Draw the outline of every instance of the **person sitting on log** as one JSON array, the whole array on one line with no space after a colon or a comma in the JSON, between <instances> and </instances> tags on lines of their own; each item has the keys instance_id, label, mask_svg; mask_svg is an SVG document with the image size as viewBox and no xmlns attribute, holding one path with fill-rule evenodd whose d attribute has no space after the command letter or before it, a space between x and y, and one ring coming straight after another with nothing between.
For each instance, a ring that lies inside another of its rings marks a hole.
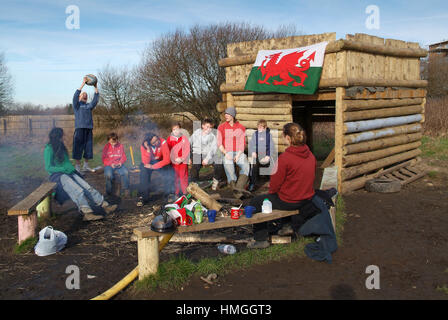
<instances>
[{"instance_id":1,"label":"person sitting on log","mask_svg":"<svg viewBox=\"0 0 448 320\"><path fill-rule=\"evenodd\" d=\"M113 132L107 135L107 139L108 143L104 146L102 154L102 159L104 167L104 174L106 181L106 194L111 196L112 192L112 182L114 179L114 173L116 172L120 175L121 179L121 188L122 186L121 194L128 198L130 196L129 183L129 173L127 169L124 164L127 160L123 145L118 141L118 135Z\"/></svg>"},{"instance_id":2,"label":"person sitting on log","mask_svg":"<svg viewBox=\"0 0 448 320\"><path fill-rule=\"evenodd\" d=\"M242 190L245 190L248 181L249 167L248 159L244 152L245 146L245 127L236 120L236 109L233 107L228 107L225 111L225 122L218 126L218 133L217 137L218 147L224 156L224 168L227 178L228 183L233 190L234 196L239 199L243 196ZM238 180L235 171L235 164L239 166L240 170Z\"/></svg>"},{"instance_id":3,"label":"person sitting on log","mask_svg":"<svg viewBox=\"0 0 448 320\"><path fill-rule=\"evenodd\" d=\"M162 174L164 182L164 194L168 201L174 200L174 194L173 169L171 165L170 152L168 145L165 139L161 138L153 133L147 133L140 148L141 154L140 175L140 181L138 189L138 195L137 206L141 207L142 206L149 201L151 176L153 171L157 170Z\"/></svg>"},{"instance_id":4,"label":"person sitting on log","mask_svg":"<svg viewBox=\"0 0 448 320\"><path fill-rule=\"evenodd\" d=\"M49 181L57 183L55 199L62 205L66 200L71 199L76 205L78 209L83 216L83 221L90 221L104 219L104 215L95 215L89 202L93 202L94 205L102 207L106 213L112 213L117 207L117 205L110 205L98 191L91 186L80 176L78 172L68 159L68 152L63 141L63 129L56 127L49 132L49 141L44 150L45 169L50 175Z\"/></svg>"},{"instance_id":5,"label":"person sitting on log","mask_svg":"<svg viewBox=\"0 0 448 320\"><path fill-rule=\"evenodd\" d=\"M201 128L195 130L190 138L191 144L191 153L190 164L192 165L190 175L190 180L193 182L198 182L199 178L199 172L202 166L213 164L214 174L212 184L212 190L217 190L219 183L223 179L224 171L222 163L222 157L220 152L217 152L217 138L212 129L214 125L212 120L207 118L202 121Z\"/></svg>"},{"instance_id":6,"label":"person sitting on log","mask_svg":"<svg viewBox=\"0 0 448 320\"><path fill-rule=\"evenodd\" d=\"M186 135L182 134L181 125L179 122L173 122L171 126L172 131L170 135L167 139L167 143L170 151L172 165L174 170L174 177L175 193L176 197L180 197L182 195L186 195L187 193L186 189L188 185L188 160L190 152L190 143Z\"/></svg>"},{"instance_id":7,"label":"person sitting on log","mask_svg":"<svg viewBox=\"0 0 448 320\"><path fill-rule=\"evenodd\" d=\"M250 181L248 190L251 192L254 191L255 185L259 176L260 172L260 166L264 168L268 167L274 163L275 147L273 139L270 130L267 126L267 121L263 119L260 119L257 124L257 131L254 132L249 143L248 148L248 155L251 156L249 160L250 166L250 170L249 179ZM266 174L270 176L270 173Z\"/></svg>"},{"instance_id":8,"label":"person sitting on log","mask_svg":"<svg viewBox=\"0 0 448 320\"><path fill-rule=\"evenodd\" d=\"M283 136L289 146L279 157L270 179L270 184L268 194L262 194L251 199L249 205L255 207L255 212L261 212L264 199L268 199L272 204L272 209L287 210L299 210L313 198L315 191L313 187L316 169L316 159L306 144L306 133L297 123L288 123L283 128ZM254 237L254 241L247 244L248 248L265 248L270 245L268 241L270 225L266 222L253 225ZM279 232L278 235L286 235L297 231L303 223L303 213L275 221L285 225ZM290 219L292 228L285 224ZM317 212L311 212L310 216Z\"/></svg>"}]
</instances>

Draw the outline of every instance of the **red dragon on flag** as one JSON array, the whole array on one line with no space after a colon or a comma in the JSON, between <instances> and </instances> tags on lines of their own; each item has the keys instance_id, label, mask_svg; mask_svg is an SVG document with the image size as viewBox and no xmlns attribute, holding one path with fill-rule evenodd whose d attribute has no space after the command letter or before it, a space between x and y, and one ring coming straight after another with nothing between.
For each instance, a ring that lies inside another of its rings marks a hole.
<instances>
[{"instance_id":1,"label":"red dragon on flag","mask_svg":"<svg viewBox=\"0 0 448 320\"><path fill-rule=\"evenodd\" d=\"M317 91L322 71L325 54L325 50L328 42L320 42L309 46L285 49L263 50L259 50L254 64L246 81L244 90L256 92L276 92L294 94L313 94Z\"/></svg>"},{"instance_id":2,"label":"red dragon on flag","mask_svg":"<svg viewBox=\"0 0 448 320\"><path fill-rule=\"evenodd\" d=\"M258 68L261 72L265 80L258 80L258 84L266 84L271 85L268 81L271 77L279 76L283 81L274 80L272 85L281 85L288 86L289 83L293 81L292 86L296 87L300 86L304 87L304 81L309 76L305 73L310 67L310 61L314 61L315 55L315 51L306 58L301 60L299 64L299 59L303 56L306 51L303 51L290 53L280 58L282 51L265 57L260 67ZM289 75L300 77L301 81L299 84L296 80Z\"/></svg>"}]
</instances>

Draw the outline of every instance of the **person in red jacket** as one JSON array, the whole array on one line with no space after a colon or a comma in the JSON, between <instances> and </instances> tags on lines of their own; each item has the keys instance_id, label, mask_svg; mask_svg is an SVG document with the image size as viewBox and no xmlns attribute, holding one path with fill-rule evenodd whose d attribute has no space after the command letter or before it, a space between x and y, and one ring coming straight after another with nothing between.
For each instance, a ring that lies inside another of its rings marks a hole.
<instances>
[{"instance_id":1,"label":"person in red jacket","mask_svg":"<svg viewBox=\"0 0 448 320\"><path fill-rule=\"evenodd\" d=\"M186 191L188 184L188 163L190 152L190 144L188 138L182 132L180 123L174 122L171 126L172 131L171 135L167 139L167 143L170 150L171 161L174 171L174 177L175 193L176 197L180 197L182 194L186 195L188 191Z\"/></svg>"},{"instance_id":2,"label":"person in red jacket","mask_svg":"<svg viewBox=\"0 0 448 320\"><path fill-rule=\"evenodd\" d=\"M172 169L170 157L170 151L167 142L163 139L152 133L147 133L140 148L141 154L140 177L140 181L138 191L138 197L137 206L143 206L149 199L151 176L154 170L158 170L162 175L165 183L164 188L164 194L170 201L173 197L173 182Z\"/></svg>"},{"instance_id":3,"label":"person in red jacket","mask_svg":"<svg viewBox=\"0 0 448 320\"><path fill-rule=\"evenodd\" d=\"M130 194L129 189L129 174L127 168L123 165L127 160L123 145L118 141L118 135L112 131L107 137L108 143L104 146L102 154L102 160L104 167L104 173L106 181L106 194L110 195L112 192L112 182L114 178L114 173L118 172L121 177L121 185L122 189L121 194L124 194L125 197L129 197Z\"/></svg>"},{"instance_id":4,"label":"person in red jacket","mask_svg":"<svg viewBox=\"0 0 448 320\"><path fill-rule=\"evenodd\" d=\"M271 200L272 205L272 209L287 210L296 210L301 209L305 201L309 200L314 196L315 192L313 187L317 163L315 157L306 144L306 133L297 123L287 123L283 129L283 136L289 146L279 157L272 174L270 178L270 184L268 193L254 197L251 201L249 205L256 207L255 212L261 212L262 204L265 199ZM269 246L268 237L269 235L267 222L254 225L254 241L248 244L248 248L265 248ZM294 226L294 216L290 219ZM284 235L291 230L284 230ZM279 222L286 222L284 220Z\"/></svg>"}]
</instances>

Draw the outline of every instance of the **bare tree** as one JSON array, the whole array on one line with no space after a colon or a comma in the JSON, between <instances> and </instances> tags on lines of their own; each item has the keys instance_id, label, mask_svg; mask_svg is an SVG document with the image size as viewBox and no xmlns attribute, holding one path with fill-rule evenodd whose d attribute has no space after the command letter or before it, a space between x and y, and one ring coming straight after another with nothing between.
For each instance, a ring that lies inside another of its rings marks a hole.
<instances>
[{"instance_id":1,"label":"bare tree","mask_svg":"<svg viewBox=\"0 0 448 320\"><path fill-rule=\"evenodd\" d=\"M279 36L287 36L295 33L295 29L291 26L282 27L275 33L267 31L262 27L241 23L226 23L204 26L195 25L186 32L178 29L174 32L165 34L153 42L144 52L141 63L137 70L137 78L142 98L150 100L162 100L170 103L179 110L190 112L199 119L207 117L219 120L219 115L215 107L217 102L221 100L220 86L225 80L225 69L218 66L218 60L227 56L227 44L235 42L258 40Z\"/></svg>"},{"instance_id":2,"label":"bare tree","mask_svg":"<svg viewBox=\"0 0 448 320\"><path fill-rule=\"evenodd\" d=\"M129 115L136 111L139 101L135 83L134 72L126 67L117 68L106 65L98 74L98 81L100 88L100 98L99 109L104 108L107 114L114 115L119 115L119 121L124 122L129 121Z\"/></svg>"},{"instance_id":3,"label":"bare tree","mask_svg":"<svg viewBox=\"0 0 448 320\"><path fill-rule=\"evenodd\" d=\"M9 72L5 62L4 55L2 52L0 55L0 114L2 114L6 112L6 105L12 102L13 87L12 82L12 78Z\"/></svg>"}]
</instances>

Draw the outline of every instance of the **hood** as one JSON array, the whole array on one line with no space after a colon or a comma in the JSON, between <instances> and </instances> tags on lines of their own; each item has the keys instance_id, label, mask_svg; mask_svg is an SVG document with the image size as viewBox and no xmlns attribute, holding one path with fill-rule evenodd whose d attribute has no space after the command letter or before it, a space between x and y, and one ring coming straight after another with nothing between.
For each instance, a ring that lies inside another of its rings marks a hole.
<instances>
[{"instance_id":1,"label":"hood","mask_svg":"<svg viewBox=\"0 0 448 320\"><path fill-rule=\"evenodd\" d=\"M285 152L292 154L298 157L306 159L307 158L310 156L311 152L308 146L307 145L304 145L300 146L291 146L286 149Z\"/></svg>"}]
</instances>

